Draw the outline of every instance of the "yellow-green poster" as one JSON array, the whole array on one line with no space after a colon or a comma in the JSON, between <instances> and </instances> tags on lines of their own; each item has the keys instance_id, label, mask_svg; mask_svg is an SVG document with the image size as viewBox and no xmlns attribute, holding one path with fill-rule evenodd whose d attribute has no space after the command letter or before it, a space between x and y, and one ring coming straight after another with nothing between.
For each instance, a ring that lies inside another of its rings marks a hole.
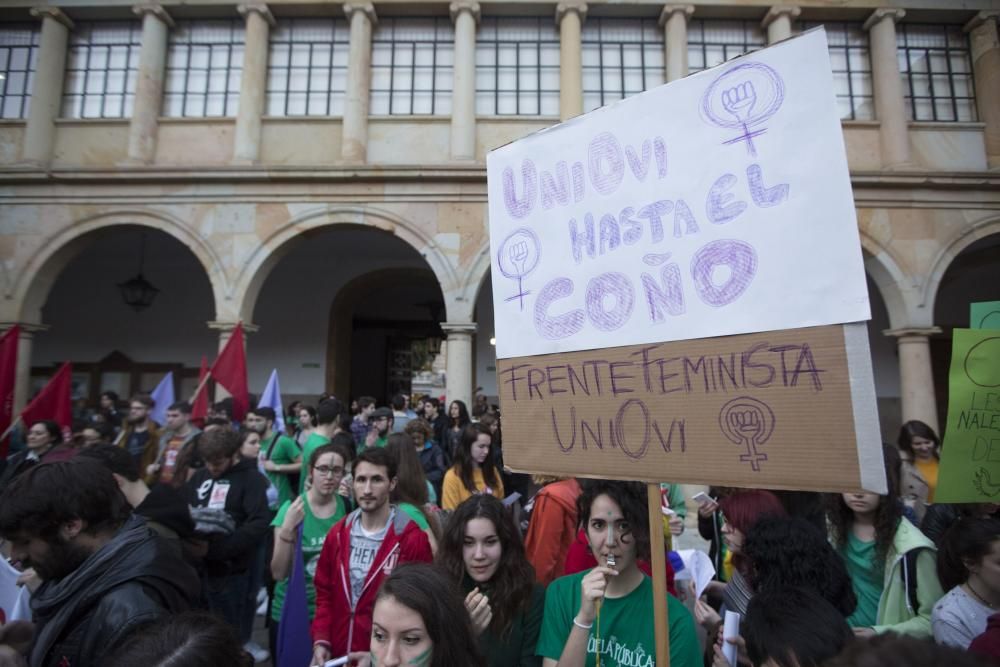
<instances>
[{"instance_id":1,"label":"yellow-green poster","mask_svg":"<svg viewBox=\"0 0 1000 667\"><path fill-rule=\"evenodd\" d=\"M948 503L977 502L1000 502L1000 329L958 329L954 331L951 366L949 376L949 400L947 426L943 444L935 502Z\"/></svg>"}]
</instances>

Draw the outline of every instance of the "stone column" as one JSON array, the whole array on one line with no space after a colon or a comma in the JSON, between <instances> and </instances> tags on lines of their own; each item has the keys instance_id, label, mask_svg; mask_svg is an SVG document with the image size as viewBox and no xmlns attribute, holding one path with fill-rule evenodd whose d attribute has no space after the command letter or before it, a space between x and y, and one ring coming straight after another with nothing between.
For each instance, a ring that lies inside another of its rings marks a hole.
<instances>
[{"instance_id":1,"label":"stone column","mask_svg":"<svg viewBox=\"0 0 1000 667\"><path fill-rule=\"evenodd\" d=\"M37 7L30 10L32 15L42 20L41 34L33 86L31 92L31 103L24 136L22 155L25 162L39 166L47 166L51 160L55 136L55 121L60 111L69 34L74 23L57 7Z\"/></svg>"},{"instance_id":2,"label":"stone column","mask_svg":"<svg viewBox=\"0 0 1000 667\"><path fill-rule=\"evenodd\" d=\"M133 12L142 17L142 40L133 110L129 128L128 161L147 165L154 160L157 136L158 120L161 110L165 66L167 54L168 28L174 28L174 22L161 5L146 4L133 7Z\"/></svg>"},{"instance_id":3,"label":"stone column","mask_svg":"<svg viewBox=\"0 0 1000 667\"><path fill-rule=\"evenodd\" d=\"M998 40L998 23L1000 11L981 11L965 25L965 30L970 34L971 50L971 58L973 66L976 98L979 120L985 124L984 135L989 168L994 169L1000 168L1000 40Z\"/></svg>"},{"instance_id":4,"label":"stone column","mask_svg":"<svg viewBox=\"0 0 1000 667\"><path fill-rule=\"evenodd\" d=\"M929 345L929 336L941 333L941 329L937 327L928 328L904 328L883 331L885 335L897 338L899 357L901 396L901 418L903 422L916 419L925 422L940 434L937 413Z\"/></svg>"},{"instance_id":5,"label":"stone column","mask_svg":"<svg viewBox=\"0 0 1000 667\"><path fill-rule=\"evenodd\" d=\"M449 404L453 400L462 400L471 410L471 401L473 392L472 377L472 341L477 325L471 322L466 323L442 323L441 327L447 336L446 365L446 388L447 400Z\"/></svg>"},{"instance_id":6,"label":"stone column","mask_svg":"<svg viewBox=\"0 0 1000 667\"><path fill-rule=\"evenodd\" d=\"M42 324L19 322L2 322L0 328L5 332L16 324L20 327L18 342L12 412L14 419L26 406L30 397L30 383L32 360L33 337L37 333L47 331L50 327Z\"/></svg>"},{"instance_id":7,"label":"stone column","mask_svg":"<svg viewBox=\"0 0 1000 667\"><path fill-rule=\"evenodd\" d=\"M345 163L365 163L367 158L368 120L371 71L371 48L373 26L377 20L374 7L371 3L345 3L344 12L350 24L350 41L347 78L342 126L341 156Z\"/></svg>"},{"instance_id":8,"label":"stone column","mask_svg":"<svg viewBox=\"0 0 1000 667\"><path fill-rule=\"evenodd\" d=\"M476 145L475 78L475 61L476 31L480 16L480 5L473 0L457 0L450 5L450 13L455 26L454 37L453 79L451 133L451 159L462 160L470 161L475 159Z\"/></svg>"},{"instance_id":9,"label":"stone column","mask_svg":"<svg viewBox=\"0 0 1000 667\"><path fill-rule=\"evenodd\" d=\"M265 106L268 55L269 47L269 29L275 25L274 19L266 4L244 4L238 6L238 11L245 17L246 25L244 55L234 142L234 162L240 164L255 163L259 159L262 117Z\"/></svg>"},{"instance_id":10,"label":"stone column","mask_svg":"<svg viewBox=\"0 0 1000 667\"><path fill-rule=\"evenodd\" d=\"M801 12L800 8L796 6L773 6L768 11L761 22L761 26L767 30L768 44L772 44L791 37L792 35L792 23L799 16Z\"/></svg>"},{"instance_id":11,"label":"stone column","mask_svg":"<svg viewBox=\"0 0 1000 667\"><path fill-rule=\"evenodd\" d=\"M582 65L582 24L587 14L587 4L580 2L560 2L556 9L556 20L560 33L560 119L565 120L583 114Z\"/></svg>"},{"instance_id":12,"label":"stone column","mask_svg":"<svg viewBox=\"0 0 1000 667\"><path fill-rule=\"evenodd\" d=\"M688 76L687 29L688 20L694 11L694 5L665 5L661 11L659 22L660 26L665 30L665 75L667 83Z\"/></svg>"},{"instance_id":13,"label":"stone column","mask_svg":"<svg viewBox=\"0 0 1000 667\"><path fill-rule=\"evenodd\" d=\"M864 22L864 28L870 32L870 50L873 75L873 87L876 116L880 124L880 141L883 168L890 169L910 166L910 152L903 85L898 65L895 23L906 15L903 9L879 8Z\"/></svg>"}]
</instances>

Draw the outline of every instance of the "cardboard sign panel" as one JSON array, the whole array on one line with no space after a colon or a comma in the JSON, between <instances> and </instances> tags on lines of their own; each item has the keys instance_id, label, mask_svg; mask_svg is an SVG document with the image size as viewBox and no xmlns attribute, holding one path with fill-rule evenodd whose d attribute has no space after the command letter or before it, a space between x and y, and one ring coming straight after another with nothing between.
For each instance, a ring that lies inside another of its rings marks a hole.
<instances>
[{"instance_id":1,"label":"cardboard sign panel","mask_svg":"<svg viewBox=\"0 0 1000 667\"><path fill-rule=\"evenodd\" d=\"M871 316L848 168L824 30L814 31L610 105L492 151L487 157L487 170L497 355L504 358L862 321Z\"/></svg>"},{"instance_id":2,"label":"cardboard sign panel","mask_svg":"<svg viewBox=\"0 0 1000 667\"><path fill-rule=\"evenodd\" d=\"M1000 329L957 329L953 329L953 345L951 366L949 376L949 400L947 424L943 442L938 480L934 501L949 503L1000 502Z\"/></svg>"},{"instance_id":3,"label":"cardboard sign panel","mask_svg":"<svg viewBox=\"0 0 1000 667\"><path fill-rule=\"evenodd\" d=\"M498 360L498 382L504 414L505 464L515 470L564 475L781 489L886 491L865 324L847 324Z\"/></svg>"}]
</instances>

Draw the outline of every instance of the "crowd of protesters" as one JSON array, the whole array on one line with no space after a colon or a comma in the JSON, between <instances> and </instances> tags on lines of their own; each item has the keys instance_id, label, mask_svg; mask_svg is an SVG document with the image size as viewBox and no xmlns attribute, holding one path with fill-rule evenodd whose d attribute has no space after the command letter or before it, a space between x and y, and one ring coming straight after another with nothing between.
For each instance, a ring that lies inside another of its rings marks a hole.
<instances>
[{"instance_id":1,"label":"crowd of protesters","mask_svg":"<svg viewBox=\"0 0 1000 667\"><path fill-rule=\"evenodd\" d=\"M521 476L504 468L500 412L479 395L471 411L463 402L397 395L384 404L365 396L348 404L329 395L280 409L256 406L235 422L231 400L220 402L196 425L187 402L168 405L162 425L151 419L152 400L143 394L124 402L108 391L91 411L80 405L70 439L54 421L27 424L23 442L0 465L0 667L96 667L271 664L283 667L354 665L629 667L655 665L652 550L665 551L670 663L674 667L904 665L985 665L1000 661L1000 521L997 504L935 505L940 440L930 427L914 420L902 426L897 444L884 446L889 493L826 494L715 487L686 499L680 485L662 483L663 530L650 533L646 485L633 482ZM676 552L690 504L715 574L696 592L690 555ZM723 633L728 612L740 614L738 634Z\"/></svg>"}]
</instances>

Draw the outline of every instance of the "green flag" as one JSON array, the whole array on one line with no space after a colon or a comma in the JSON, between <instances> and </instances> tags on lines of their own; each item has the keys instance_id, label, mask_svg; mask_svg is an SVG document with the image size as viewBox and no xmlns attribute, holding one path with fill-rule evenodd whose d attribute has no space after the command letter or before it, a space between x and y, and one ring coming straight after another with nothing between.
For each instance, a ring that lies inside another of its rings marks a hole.
<instances>
[{"instance_id":1,"label":"green flag","mask_svg":"<svg viewBox=\"0 0 1000 667\"><path fill-rule=\"evenodd\" d=\"M949 401L946 433L944 437L935 502L946 503L1000 502L1000 330L955 328L954 332L951 366L949 374Z\"/></svg>"}]
</instances>

